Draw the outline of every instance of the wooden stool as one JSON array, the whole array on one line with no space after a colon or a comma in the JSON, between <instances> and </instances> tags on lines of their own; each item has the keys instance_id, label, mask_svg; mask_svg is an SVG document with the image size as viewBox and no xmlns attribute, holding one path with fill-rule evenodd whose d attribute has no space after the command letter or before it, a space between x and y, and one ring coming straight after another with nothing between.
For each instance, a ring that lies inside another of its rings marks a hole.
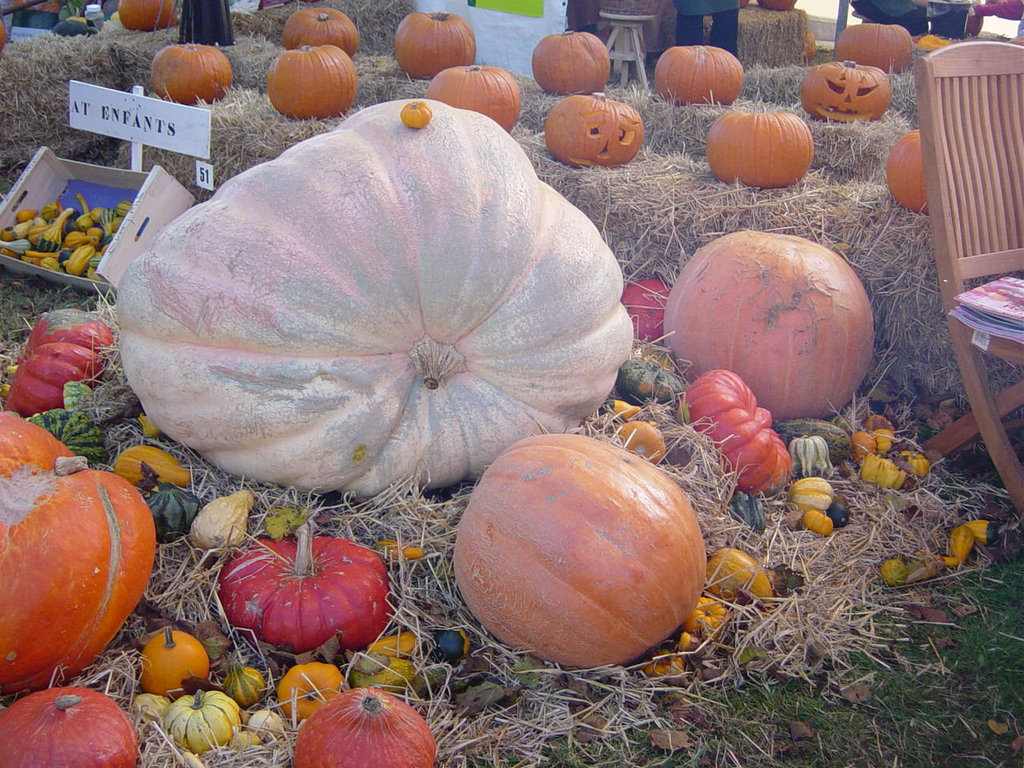
<instances>
[{"instance_id":1,"label":"wooden stool","mask_svg":"<svg viewBox=\"0 0 1024 768\"><path fill-rule=\"evenodd\" d=\"M637 74L645 89L649 88L645 67L645 58L646 54L643 40L642 27L645 22L655 19L657 15L630 15L613 13L602 10L598 13L601 18L610 22L611 30L607 43L607 47L612 64L612 75L618 72L620 79L620 86L625 88L630 76L629 67L631 63L635 66Z\"/></svg>"}]
</instances>

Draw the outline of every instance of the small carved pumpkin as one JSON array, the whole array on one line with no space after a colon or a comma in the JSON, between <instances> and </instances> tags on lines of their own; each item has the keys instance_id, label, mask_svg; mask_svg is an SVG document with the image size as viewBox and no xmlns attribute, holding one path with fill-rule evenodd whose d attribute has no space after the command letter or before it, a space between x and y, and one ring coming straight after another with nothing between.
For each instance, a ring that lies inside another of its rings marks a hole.
<instances>
[{"instance_id":1,"label":"small carved pumpkin","mask_svg":"<svg viewBox=\"0 0 1024 768\"><path fill-rule=\"evenodd\" d=\"M885 72L876 67L857 64L853 61L832 61L809 68L801 83L801 104L813 119L847 122L879 119L888 109L892 94L889 79Z\"/></svg>"},{"instance_id":2,"label":"small carved pumpkin","mask_svg":"<svg viewBox=\"0 0 1024 768\"><path fill-rule=\"evenodd\" d=\"M437 100L458 108L473 110L492 118L507 131L511 131L519 117L521 105L521 89L511 74L500 67L483 65L449 67L433 77L425 94L425 98Z\"/></svg>"},{"instance_id":3,"label":"small carved pumpkin","mask_svg":"<svg viewBox=\"0 0 1024 768\"><path fill-rule=\"evenodd\" d=\"M594 166L617 167L626 164L636 156L643 144L644 126L639 112L630 105L607 98L603 93L588 95L573 95L560 100L550 111L544 123L544 135L547 148L554 158L569 165L584 167Z\"/></svg>"},{"instance_id":4,"label":"small carved pumpkin","mask_svg":"<svg viewBox=\"0 0 1024 768\"><path fill-rule=\"evenodd\" d=\"M427 13L418 11L408 14L399 24L394 35L394 52L399 68L413 79L431 78L444 69L455 66L467 66L473 64L476 57L476 43L473 28L465 18L453 13L439 12Z\"/></svg>"},{"instance_id":5,"label":"small carved pumpkin","mask_svg":"<svg viewBox=\"0 0 1024 768\"><path fill-rule=\"evenodd\" d=\"M282 43L286 49L294 49L305 45L313 47L323 45L334 45L345 51L350 57L354 55L359 45L359 34L356 26L348 15L337 9L328 7L298 9L288 18L284 26L282 37Z\"/></svg>"},{"instance_id":6,"label":"small carved pumpkin","mask_svg":"<svg viewBox=\"0 0 1024 768\"><path fill-rule=\"evenodd\" d=\"M888 156L886 167L886 181L890 192L898 204L913 211L928 214L928 207L924 179L923 158L921 146L920 131L916 129L905 133L892 147Z\"/></svg>"},{"instance_id":7,"label":"small carved pumpkin","mask_svg":"<svg viewBox=\"0 0 1024 768\"><path fill-rule=\"evenodd\" d=\"M861 65L878 67L885 72L902 72L910 66L914 51L914 42L909 32L903 27L897 24L862 23L845 27L835 42L834 57L836 61L851 60Z\"/></svg>"},{"instance_id":8,"label":"small carved pumpkin","mask_svg":"<svg viewBox=\"0 0 1024 768\"><path fill-rule=\"evenodd\" d=\"M534 48L531 61L533 77L544 91L558 95L581 94L603 91L610 74L610 57L605 43L595 35L581 31L568 31L560 34L551 34L541 39Z\"/></svg>"},{"instance_id":9,"label":"small carved pumpkin","mask_svg":"<svg viewBox=\"0 0 1024 768\"><path fill-rule=\"evenodd\" d=\"M741 62L731 53L719 47L698 45L700 46L673 46L664 51L657 61L654 74L655 90L664 98L678 105L701 103L731 105L739 95L743 86L744 72Z\"/></svg>"},{"instance_id":10,"label":"small carved pumpkin","mask_svg":"<svg viewBox=\"0 0 1024 768\"><path fill-rule=\"evenodd\" d=\"M812 134L805 122L797 115L787 111L763 113L733 110L723 113L710 128L707 135L707 160L713 174L718 180L728 183L738 181L749 186L764 188L779 188L793 185L805 176L810 167L814 151Z\"/></svg>"},{"instance_id":11,"label":"small carved pumpkin","mask_svg":"<svg viewBox=\"0 0 1024 768\"><path fill-rule=\"evenodd\" d=\"M154 92L162 98L181 104L193 105L200 101L211 102L223 98L233 81L232 65L226 55L216 46L193 43L183 43L164 47L155 54L151 64L151 84Z\"/></svg>"},{"instance_id":12,"label":"small carved pumpkin","mask_svg":"<svg viewBox=\"0 0 1024 768\"><path fill-rule=\"evenodd\" d=\"M313 47L303 45L293 50L286 50L278 54L269 67L266 76L266 91L271 103L278 112L286 116L299 119L337 117L346 112L354 101L357 85L357 75L353 62L346 52L334 45L324 45ZM315 89L308 87L310 83L316 83Z\"/></svg>"}]
</instances>

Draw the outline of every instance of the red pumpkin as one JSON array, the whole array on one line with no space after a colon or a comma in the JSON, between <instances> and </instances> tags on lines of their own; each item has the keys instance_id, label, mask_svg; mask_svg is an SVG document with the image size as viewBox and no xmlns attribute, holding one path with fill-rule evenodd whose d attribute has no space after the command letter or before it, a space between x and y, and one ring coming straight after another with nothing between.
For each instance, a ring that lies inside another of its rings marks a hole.
<instances>
[{"instance_id":1,"label":"red pumpkin","mask_svg":"<svg viewBox=\"0 0 1024 768\"><path fill-rule=\"evenodd\" d=\"M701 45L697 46L673 46L664 51L658 59L654 72L655 90L664 98L678 105L701 103L729 105L733 103L742 90L744 75L742 64L733 54L721 48Z\"/></svg>"},{"instance_id":2,"label":"red pumpkin","mask_svg":"<svg viewBox=\"0 0 1024 768\"><path fill-rule=\"evenodd\" d=\"M633 283L628 283L624 288L621 300L633 322L635 337L640 340L653 341L661 339L663 335L664 308L671 288L658 278L646 278Z\"/></svg>"},{"instance_id":3,"label":"red pumpkin","mask_svg":"<svg viewBox=\"0 0 1024 768\"><path fill-rule=\"evenodd\" d=\"M85 469L77 472L74 454L48 432L10 413L0 413L0 534L0 582L3 586L3 608L0 612L0 694L43 688L55 680L70 679L90 664L116 634L143 594L152 568L156 543L152 514L139 492L121 477L108 472Z\"/></svg>"},{"instance_id":4,"label":"red pumpkin","mask_svg":"<svg viewBox=\"0 0 1024 768\"><path fill-rule=\"evenodd\" d=\"M42 314L34 323L25 346L24 354L31 352L34 348L46 343L57 342L66 342L98 351L113 346L114 338L111 328L94 313L74 308L60 308Z\"/></svg>"},{"instance_id":5,"label":"red pumpkin","mask_svg":"<svg viewBox=\"0 0 1024 768\"><path fill-rule=\"evenodd\" d=\"M591 93L603 91L610 74L610 57L605 43L595 35L581 31L568 31L560 34L552 34L542 38L534 48L531 60L533 77L544 91L558 95Z\"/></svg>"},{"instance_id":6,"label":"red pumpkin","mask_svg":"<svg viewBox=\"0 0 1024 768\"><path fill-rule=\"evenodd\" d=\"M312 47L329 44L339 47L350 56L354 56L359 44L359 34L356 26L349 16L340 10L329 7L300 9L291 14L285 23L282 36L282 44L287 49L294 49L306 45Z\"/></svg>"},{"instance_id":7,"label":"red pumpkin","mask_svg":"<svg viewBox=\"0 0 1024 768\"><path fill-rule=\"evenodd\" d=\"M902 72L910 66L914 52L914 42L909 32L898 24L862 23L846 26L835 41L834 56L836 62L850 60L862 65L876 67L886 72Z\"/></svg>"},{"instance_id":8,"label":"red pumpkin","mask_svg":"<svg viewBox=\"0 0 1024 768\"><path fill-rule=\"evenodd\" d=\"M852 61L833 61L810 67L802 80L800 90L802 106L813 119L847 122L862 120L877 120L887 111L891 100L891 84L885 72L876 67L859 65Z\"/></svg>"},{"instance_id":9,"label":"red pumpkin","mask_svg":"<svg viewBox=\"0 0 1024 768\"><path fill-rule=\"evenodd\" d=\"M455 66L467 66L474 63L476 56L476 43L473 28L465 18L456 14L441 12L426 13L417 11L409 14L400 22L395 32L394 43L395 58L400 69L413 79L431 78L443 70Z\"/></svg>"},{"instance_id":10,"label":"red pumpkin","mask_svg":"<svg viewBox=\"0 0 1024 768\"><path fill-rule=\"evenodd\" d=\"M492 118L507 131L511 131L519 118L521 105L521 89L512 75L500 67L481 65L449 67L433 77L424 96L458 108L473 110Z\"/></svg>"},{"instance_id":11,"label":"red pumpkin","mask_svg":"<svg viewBox=\"0 0 1024 768\"><path fill-rule=\"evenodd\" d=\"M888 156L886 167L886 179L888 188L898 204L913 211L928 214L928 209L925 186L920 131L915 129L904 134L892 147Z\"/></svg>"},{"instance_id":12,"label":"red pumpkin","mask_svg":"<svg viewBox=\"0 0 1024 768\"><path fill-rule=\"evenodd\" d=\"M627 663L660 642L681 625L695 605L705 581L706 556L701 532L689 500L671 477L642 457L611 444L578 434L547 434L526 438L512 445L490 465L476 485L459 524L454 553L454 571L459 590L476 619L500 641L555 663L582 667Z\"/></svg>"},{"instance_id":13,"label":"red pumpkin","mask_svg":"<svg viewBox=\"0 0 1024 768\"><path fill-rule=\"evenodd\" d=\"M433 768L436 757L436 742L428 724L420 714L408 704L387 692L373 688L353 688L340 693L315 710L305 722L296 739L294 757L294 768Z\"/></svg>"},{"instance_id":14,"label":"red pumpkin","mask_svg":"<svg viewBox=\"0 0 1024 768\"><path fill-rule=\"evenodd\" d=\"M178 24L178 10L179 4L165 0L120 0L118 7L118 18L122 26L126 29L140 31L154 31L158 29L167 29Z\"/></svg>"},{"instance_id":15,"label":"red pumpkin","mask_svg":"<svg viewBox=\"0 0 1024 768\"><path fill-rule=\"evenodd\" d=\"M801 118L790 112L748 112L732 109L719 116L708 131L706 143L708 165L716 179L728 183L738 181L749 186L764 188L780 188L795 184L805 176L810 167L814 152L813 137L809 128Z\"/></svg>"},{"instance_id":16,"label":"red pumpkin","mask_svg":"<svg viewBox=\"0 0 1024 768\"><path fill-rule=\"evenodd\" d=\"M636 156L643 144L644 128L641 116L635 108L625 103L606 98L603 93L588 95L574 95L563 98L549 112L544 125L544 136L547 149L555 159L572 166L583 167L595 166L616 167L626 164Z\"/></svg>"},{"instance_id":17,"label":"red pumpkin","mask_svg":"<svg viewBox=\"0 0 1024 768\"><path fill-rule=\"evenodd\" d=\"M335 45L323 45L312 47L304 45L297 48L279 53L269 66L266 77L266 92L271 103L278 112L288 117L299 119L323 119L340 116L348 110L354 101L357 89L357 72L349 55ZM317 88L309 88L308 83L316 83Z\"/></svg>"},{"instance_id":18,"label":"red pumpkin","mask_svg":"<svg viewBox=\"0 0 1024 768\"><path fill-rule=\"evenodd\" d=\"M108 695L83 687L56 687L32 693L13 702L10 707L0 712L0 765L4 768L53 768L57 766L72 768L135 768L138 756L138 739L135 727L127 714Z\"/></svg>"},{"instance_id":19,"label":"red pumpkin","mask_svg":"<svg viewBox=\"0 0 1024 768\"><path fill-rule=\"evenodd\" d=\"M719 369L708 371L697 378L684 392L684 401L689 420L695 429L709 436L715 442L731 470L737 474L737 489L748 494L761 493L773 494L784 488L792 472L792 461L786 445L772 428L772 417L769 411L757 405L756 397L740 376L731 371Z\"/></svg>"},{"instance_id":20,"label":"red pumpkin","mask_svg":"<svg viewBox=\"0 0 1024 768\"><path fill-rule=\"evenodd\" d=\"M299 653L311 650L337 634L342 649L361 650L377 637L387 625L391 611L388 601L388 577L385 565L374 551L347 539L311 535L306 526L298 528L297 538L278 541L263 539L234 555L223 568L218 579L218 594L228 621L235 627L252 630L259 639L275 645L288 646Z\"/></svg>"},{"instance_id":21,"label":"red pumpkin","mask_svg":"<svg viewBox=\"0 0 1024 768\"><path fill-rule=\"evenodd\" d=\"M871 306L860 279L844 259L826 247L796 236L741 230L715 239L699 249L681 270L666 304L665 325L668 345L677 358L690 361L694 376L716 368L734 371L756 393L758 401L778 419L826 416L846 405L865 376L872 357L874 334Z\"/></svg>"},{"instance_id":22,"label":"red pumpkin","mask_svg":"<svg viewBox=\"0 0 1024 768\"><path fill-rule=\"evenodd\" d=\"M193 43L183 43L165 46L156 53L151 64L151 85L157 96L180 104L193 105L201 101L209 103L224 97L233 82L233 73L230 61L224 53L216 46Z\"/></svg>"},{"instance_id":23,"label":"red pumpkin","mask_svg":"<svg viewBox=\"0 0 1024 768\"><path fill-rule=\"evenodd\" d=\"M53 342L34 347L29 354L20 360L15 374L11 381L9 393L4 407L25 417L47 410L62 408L64 404L63 389L65 383L73 381L94 381L104 369L104 362L98 351L67 342Z\"/></svg>"}]
</instances>

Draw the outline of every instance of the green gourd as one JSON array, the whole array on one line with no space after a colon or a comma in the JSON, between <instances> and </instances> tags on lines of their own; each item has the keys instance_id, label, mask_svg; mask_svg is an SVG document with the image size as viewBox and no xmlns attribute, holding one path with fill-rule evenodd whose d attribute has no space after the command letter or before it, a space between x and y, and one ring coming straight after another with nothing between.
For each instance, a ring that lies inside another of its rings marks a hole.
<instances>
[{"instance_id":1,"label":"green gourd","mask_svg":"<svg viewBox=\"0 0 1024 768\"><path fill-rule=\"evenodd\" d=\"M63 409L54 409L31 415L27 420L45 429L53 435L75 454L84 457L93 465L104 463L107 459L103 432L85 412Z\"/></svg>"},{"instance_id":2,"label":"green gourd","mask_svg":"<svg viewBox=\"0 0 1024 768\"><path fill-rule=\"evenodd\" d=\"M147 495L146 500L153 515L157 533L157 540L161 543L170 543L189 533L192 522L202 507L202 502L195 494L172 483L162 481Z\"/></svg>"},{"instance_id":3,"label":"green gourd","mask_svg":"<svg viewBox=\"0 0 1024 768\"><path fill-rule=\"evenodd\" d=\"M684 390L684 386L678 378L656 363L640 360L627 360L619 369L614 387L621 398L631 403L640 405L652 400L662 403L673 403Z\"/></svg>"}]
</instances>

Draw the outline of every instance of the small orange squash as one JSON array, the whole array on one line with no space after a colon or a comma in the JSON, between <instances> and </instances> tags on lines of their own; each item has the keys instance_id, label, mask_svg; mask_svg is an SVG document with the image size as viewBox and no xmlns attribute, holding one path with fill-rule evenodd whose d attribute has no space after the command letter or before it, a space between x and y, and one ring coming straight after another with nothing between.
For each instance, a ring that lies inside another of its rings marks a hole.
<instances>
[{"instance_id":1,"label":"small orange squash","mask_svg":"<svg viewBox=\"0 0 1024 768\"><path fill-rule=\"evenodd\" d=\"M171 483L180 487L188 487L191 482L191 475L172 454L156 446L144 445L136 445L123 449L115 459L112 468L113 472L137 486L143 483L145 475L143 468L144 465L155 473L156 481Z\"/></svg>"},{"instance_id":2,"label":"small orange squash","mask_svg":"<svg viewBox=\"0 0 1024 768\"><path fill-rule=\"evenodd\" d=\"M183 681L190 677L205 678L210 674L210 659L203 645L194 635L167 626L148 640L141 652L141 665L140 686L144 692L176 699L184 694Z\"/></svg>"},{"instance_id":3,"label":"small orange squash","mask_svg":"<svg viewBox=\"0 0 1024 768\"><path fill-rule=\"evenodd\" d=\"M314 713L317 709L339 694L345 679L340 669L334 665L322 662L307 662L294 665L281 677L276 691L283 715L296 721L304 720Z\"/></svg>"}]
</instances>

